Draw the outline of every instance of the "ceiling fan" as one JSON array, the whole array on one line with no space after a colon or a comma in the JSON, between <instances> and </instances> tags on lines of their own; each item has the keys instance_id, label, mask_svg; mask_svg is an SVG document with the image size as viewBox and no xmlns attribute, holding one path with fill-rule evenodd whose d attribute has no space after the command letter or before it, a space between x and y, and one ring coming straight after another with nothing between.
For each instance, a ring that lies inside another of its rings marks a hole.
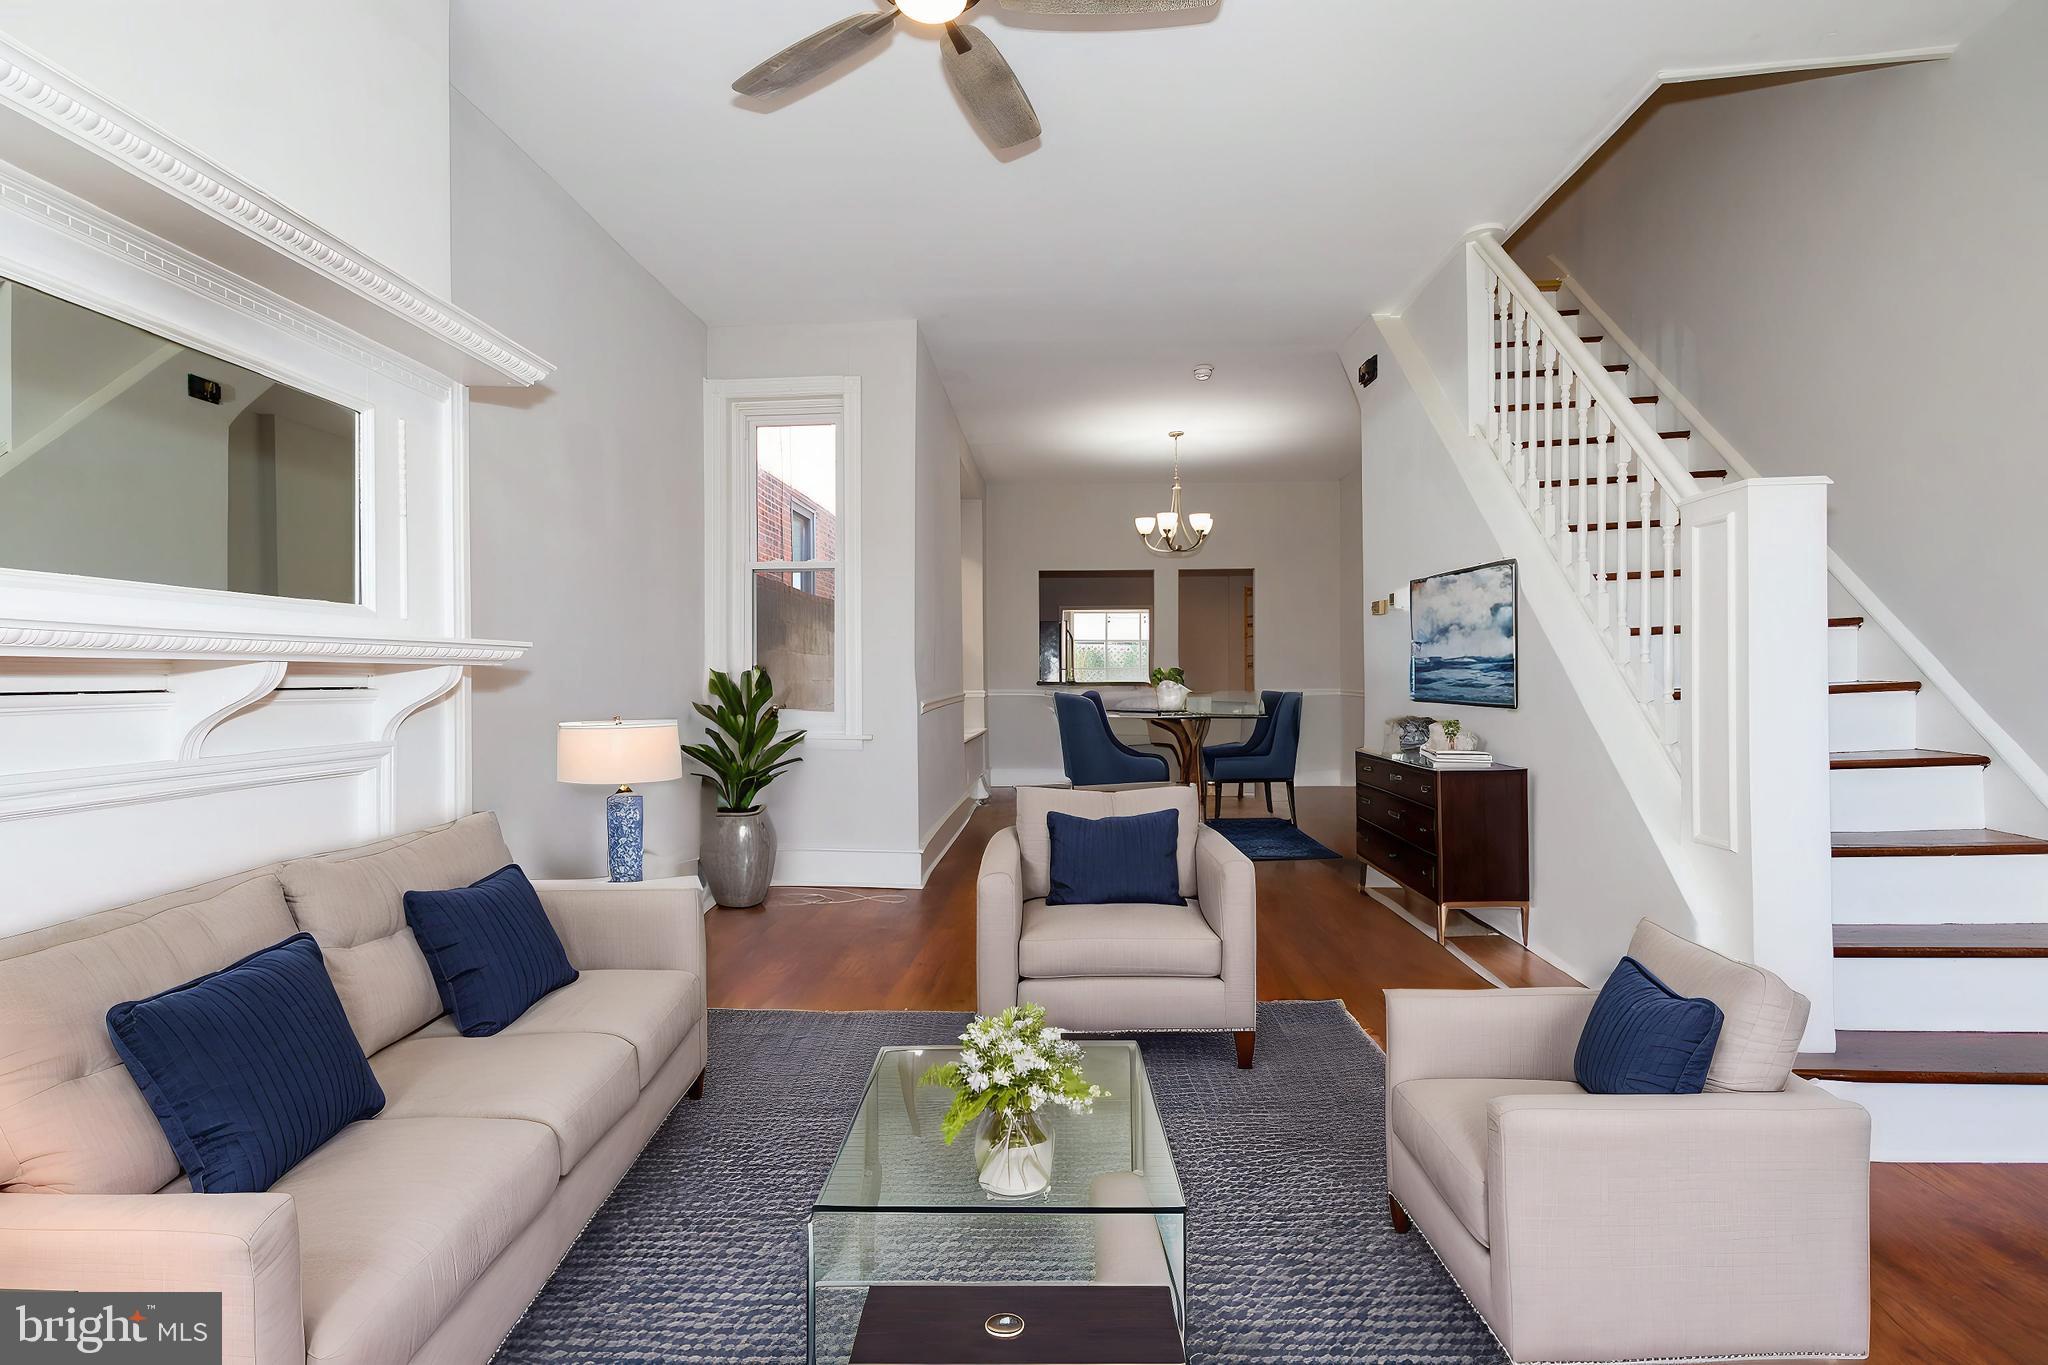
<instances>
[{"instance_id":1,"label":"ceiling fan","mask_svg":"<svg viewBox=\"0 0 2048 1365\"><path fill-rule=\"evenodd\" d=\"M898 18L944 29L945 39L939 44L945 68L972 116L999 150L1035 140L1042 130L1034 108L1005 58L985 34L961 18L981 0L890 0L893 8L854 15L792 44L741 77L731 88L743 96L771 98L801 86L847 61L889 34ZM1004 8L1030 14L1073 16L1107 16L1211 8L1219 0L999 0Z\"/></svg>"}]
</instances>

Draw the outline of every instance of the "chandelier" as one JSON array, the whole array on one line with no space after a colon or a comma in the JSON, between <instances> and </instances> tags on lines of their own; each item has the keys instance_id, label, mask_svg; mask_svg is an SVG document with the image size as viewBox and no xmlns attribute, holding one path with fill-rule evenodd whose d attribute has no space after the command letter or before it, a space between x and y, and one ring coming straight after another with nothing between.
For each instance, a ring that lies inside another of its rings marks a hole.
<instances>
[{"instance_id":1,"label":"chandelier","mask_svg":"<svg viewBox=\"0 0 2048 1365\"><path fill-rule=\"evenodd\" d=\"M1174 444L1173 482L1169 510L1150 516L1135 517L1136 530L1147 549L1160 555L1185 555L1194 553L1201 548L1213 529L1215 519L1207 512L1198 512L1184 516L1181 509L1182 494L1177 443L1186 434L1180 430L1168 433Z\"/></svg>"}]
</instances>

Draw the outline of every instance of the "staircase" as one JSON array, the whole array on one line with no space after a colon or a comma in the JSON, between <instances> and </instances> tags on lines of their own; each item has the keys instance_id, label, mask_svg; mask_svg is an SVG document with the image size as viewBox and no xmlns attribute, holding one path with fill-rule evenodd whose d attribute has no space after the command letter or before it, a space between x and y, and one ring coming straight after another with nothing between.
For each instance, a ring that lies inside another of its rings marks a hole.
<instances>
[{"instance_id":1,"label":"staircase","mask_svg":"<svg viewBox=\"0 0 2048 1365\"><path fill-rule=\"evenodd\" d=\"M1903 650L1862 615L1839 615L1826 620L1834 1050L1801 1054L1796 1069L1872 1111L1877 1159L1933 1161L2048 1161L2048 840L1987 827L1987 782L1996 774L1990 753L1920 746L1929 727L1951 744L1972 733L1912 669ZM1488 443L1540 526L1559 535L1558 562L1574 575L1646 712L1678 758L1674 722L1688 682L1681 507L1699 491L1756 475L1710 428L1696 431L1695 410L1571 280L1528 280L1540 299L1517 298L1505 268L1484 281L1497 363L1486 398ZM2020 797L2033 823L2048 831L2048 814ZM2006 782L2002 802L2010 810L2018 783ZM1832 595L1851 610L1846 591L1836 584Z\"/></svg>"},{"instance_id":2,"label":"staircase","mask_svg":"<svg viewBox=\"0 0 2048 1365\"><path fill-rule=\"evenodd\" d=\"M1872 1110L1881 1160L2042 1160L2048 1123L2048 840L1986 828L1986 786L1994 765L1989 754L1918 747L1922 706L1931 704L1922 679L1902 677L1896 651L1859 615L1829 621L1836 1051L1799 1057L1798 1070ZM1866 651L1884 660L1877 669L1863 666Z\"/></svg>"}]
</instances>

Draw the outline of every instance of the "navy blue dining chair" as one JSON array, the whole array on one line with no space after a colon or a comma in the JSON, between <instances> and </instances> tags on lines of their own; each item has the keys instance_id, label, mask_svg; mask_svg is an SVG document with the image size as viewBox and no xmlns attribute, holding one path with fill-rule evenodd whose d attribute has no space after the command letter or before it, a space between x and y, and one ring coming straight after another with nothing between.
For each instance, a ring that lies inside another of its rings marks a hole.
<instances>
[{"instance_id":1,"label":"navy blue dining chair","mask_svg":"<svg viewBox=\"0 0 2048 1365\"><path fill-rule=\"evenodd\" d=\"M1273 783L1285 785L1290 821L1298 826L1295 786L1303 694L1298 692L1262 693L1266 714L1243 744L1210 746L1203 751L1204 781L1212 785L1214 818L1220 818L1223 787L1227 782L1262 784L1269 814L1273 811Z\"/></svg>"},{"instance_id":2,"label":"navy blue dining chair","mask_svg":"<svg viewBox=\"0 0 2048 1365\"><path fill-rule=\"evenodd\" d=\"M1265 754L1269 749L1280 700L1285 694L1279 691L1261 691L1261 712L1250 734L1244 740L1203 746L1203 763L1205 780L1214 760L1227 757L1234 758ZM1243 797L1243 783L1239 782L1237 796Z\"/></svg>"},{"instance_id":3,"label":"navy blue dining chair","mask_svg":"<svg viewBox=\"0 0 2048 1365\"><path fill-rule=\"evenodd\" d=\"M1105 708L1098 693L1091 691L1082 693L1055 692L1054 697L1065 775L1075 787L1096 786L1168 780L1168 761L1161 755L1144 753L1119 742L1110 727Z\"/></svg>"}]
</instances>

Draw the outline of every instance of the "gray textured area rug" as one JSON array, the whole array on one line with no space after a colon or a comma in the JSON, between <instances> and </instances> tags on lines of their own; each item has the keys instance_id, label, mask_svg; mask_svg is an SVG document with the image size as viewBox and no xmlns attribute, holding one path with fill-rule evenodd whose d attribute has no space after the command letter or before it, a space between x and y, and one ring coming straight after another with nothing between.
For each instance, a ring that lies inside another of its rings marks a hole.
<instances>
[{"instance_id":1,"label":"gray textured area rug","mask_svg":"<svg viewBox=\"0 0 2048 1365\"><path fill-rule=\"evenodd\" d=\"M1256 1068L1238 1071L1229 1035L1144 1035L1140 1041L1189 1204L1189 1359L1198 1362L1501 1362L1499 1348L1418 1233L1397 1237L1388 1225L1384 1170L1384 1056L1337 1002L1262 1004ZM969 1016L949 1013L821 1013L712 1010L706 1098L680 1104L501 1347L500 1362L803 1362L805 1354L805 1218L849 1124L878 1047L948 1042ZM948 1248L937 1240L930 1250L943 1266ZM842 1342L851 1322L832 1324Z\"/></svg>"}]
</instances>

